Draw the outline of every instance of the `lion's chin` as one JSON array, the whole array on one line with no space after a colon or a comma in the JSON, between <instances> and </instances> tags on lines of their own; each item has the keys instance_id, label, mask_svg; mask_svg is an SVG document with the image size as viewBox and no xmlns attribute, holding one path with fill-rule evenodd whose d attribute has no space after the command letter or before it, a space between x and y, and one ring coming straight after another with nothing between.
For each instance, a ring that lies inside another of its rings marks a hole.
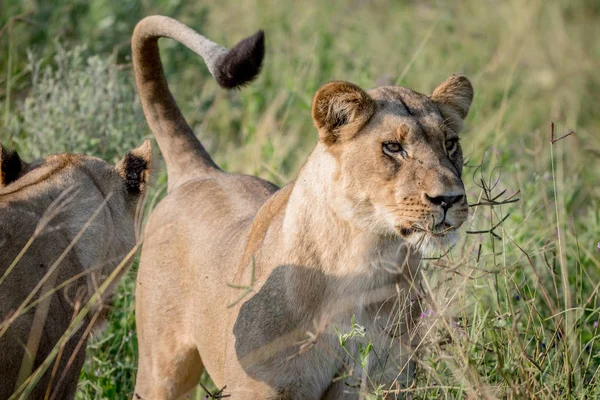
<instances>
[{"instance_id":1,"label":"lion's chin","mask_svg":"<svg viewBox=\"0 0 600 400\"><path fill-rule=\"evenodd\" d=\"M452 246L456 244L459 238L459 232L455 229L449 230L447 229L439 233L433 233L408 229L400 229L399 233L406 241L424 257L431 257L438 256L449 250Z\"/></svg>"}]
</instances>

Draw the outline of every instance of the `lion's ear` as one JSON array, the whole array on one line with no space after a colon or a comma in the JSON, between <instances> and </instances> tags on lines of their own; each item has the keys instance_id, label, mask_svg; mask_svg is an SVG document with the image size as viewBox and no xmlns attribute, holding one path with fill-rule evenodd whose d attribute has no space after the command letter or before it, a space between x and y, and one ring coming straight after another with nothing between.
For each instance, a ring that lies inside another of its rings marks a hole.
<instances>
[{"instance_id":1,"label":"lion's ear","mask_svg":"<svg viewBox=\"0 0 600 400\"><path fill-rule=\"evenodd\" d=\"M17 180L21 174L24 169L25 164L20 158L16 151L7 149L0 144L0 187L3 187Z\"/></svg>"},{"instance_id":2,"label":"lion's ear","mask_svg":"<svg viewBox=\"0 0 600 400\"><path fill-rule=\"evenodd\" d=\"M149 140L146 140L141 146L131 151L127 152L123 159L117 164L116 169L119 174L123 177L127 191L131 194L140 194L144 192L150 175L150 165L152 157L152 148Z\"/></svg>"},{"instance_id":3,"label":"lion's ear","mask_svg":"<svg viewBox=\"0 0 600 400\"><path fill-rule=\"evenodd\" d=\"M457 132L461 130L463 121L468 114L474 94L473 88L470 82L466 77L458 75L453 75L437 87L431 96L431 98L437 106L442 116L453 129Z\"/></svg>"},{"instance_id":4,"label":"lion's ear","mask_svg":"<svg viewBox=\"0 0 600 400\"><path fill-rule=\"evenodd\" d=\"M340 81L336 81L327 84L320 88L313 99L312 112L313 121L319 132L320 139L326 144L330 145L341 139L354 134L370 119L374 112L376 107L375 102L363 89L351 83Z\"/></svg>"}]
</instances>

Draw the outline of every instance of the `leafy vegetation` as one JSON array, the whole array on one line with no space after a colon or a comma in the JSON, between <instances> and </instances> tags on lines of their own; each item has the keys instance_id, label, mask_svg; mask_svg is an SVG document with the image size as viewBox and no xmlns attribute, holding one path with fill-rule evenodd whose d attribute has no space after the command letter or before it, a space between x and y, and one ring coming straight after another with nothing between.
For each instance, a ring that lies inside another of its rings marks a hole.
<instances>
[{"instance_id":1,"label":"leafy vegetation","mask_svg":"<svg viewBox=\"0 0 600 400\"><path fill-rule=\"evenodd\" d=\"M595 0L567 1L411 1L359 0L332 2L251 1L187 2L168 0L133 2L106 0L57 0L52 2L6 0L0 16L0 99L2 103L0 141L16 146L24 158L34 158L48 152L84 152L112 161L150 135L143 119L133 83L128 42L135 23L145 15L159 13L178 18L217 41L229 45L263 27L267 35L267 51L264 69L256 82L239 92L224 93L210 80L201 60L181 46L163 39L161 46L167 78L183 112L217 162L229 171L257 174L280 185L292 178L318 138L310 120L311 97L320 85L334 79L348 80L367 88L383 84L400 84L427 93L452 73L465 73L473 82L476 94L461 142L468 161L463 175L473 208L464 241L445 257L427 262L424 287L433 295L423 319L431 328L419 347L420 357L416 383L405 390L415 398L600 398L600 345L598 341L600 262L597 246L600 236L598 169L594 167L600 153L597 137L600 125L596 106L600 100L600 4ZM121 283L108 328L88 347L88 360L81 377L78 399L131 398L136 372L136 343L134 313L134 269ZM161 169L152 191L159 194L167 179ZM556 122L555 140L572 129L576 133L551 143L550 122ZM340 332L340 338L352 340L359 336Z\"/></svg>"}]
</instances>

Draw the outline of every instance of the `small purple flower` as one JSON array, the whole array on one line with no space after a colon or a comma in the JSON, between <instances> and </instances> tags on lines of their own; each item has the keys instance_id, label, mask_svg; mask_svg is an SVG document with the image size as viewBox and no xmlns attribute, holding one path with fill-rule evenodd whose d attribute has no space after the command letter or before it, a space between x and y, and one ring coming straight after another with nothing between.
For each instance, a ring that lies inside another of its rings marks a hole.
<instances>
[{"instance_id":1,"label":"small purple flower","mask_svg":"<svg viewBox=\"0 0 600 400\"><path fill-rule=\"evenodd\" d=\"M594 329L598 328L599 323L597 319L595 322L594 320L593 327Z\"/></svg>"},{"instance_id":2,"label":"small purple flower","mask_svg":"<svg viewBox=\"0 0 600 400\"><path fill-rule=\"evenodd\" d=\"M426 312L421 312L420 317L422 319L433 316L434 313L432 309L430 309Z\"/></svg>"}]
</instances>

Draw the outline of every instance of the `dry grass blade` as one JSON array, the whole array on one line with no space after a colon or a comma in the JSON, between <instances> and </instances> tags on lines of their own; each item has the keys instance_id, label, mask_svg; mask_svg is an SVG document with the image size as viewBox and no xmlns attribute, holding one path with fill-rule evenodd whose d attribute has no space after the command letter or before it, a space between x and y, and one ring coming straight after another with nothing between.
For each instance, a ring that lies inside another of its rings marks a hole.
<instances>
[{"instance_id":1,"label":"dry grass blade","mask_svg":"<svg viewBox=\"0 0 600 400\"><path fill-rule=\"evenodd\" d=\"M79 328L84 321L90 311L101 299L104 293L107 289L117 278L135 255L141 245L141 241L129 252L123 260L101 285L97 291L92 296L73 320L64 334L54 347L40 367L22 384L8 400L15 400L24 397L26 398L29 392L48 368L64 344Z\"/></svg>"}]
</instances>

